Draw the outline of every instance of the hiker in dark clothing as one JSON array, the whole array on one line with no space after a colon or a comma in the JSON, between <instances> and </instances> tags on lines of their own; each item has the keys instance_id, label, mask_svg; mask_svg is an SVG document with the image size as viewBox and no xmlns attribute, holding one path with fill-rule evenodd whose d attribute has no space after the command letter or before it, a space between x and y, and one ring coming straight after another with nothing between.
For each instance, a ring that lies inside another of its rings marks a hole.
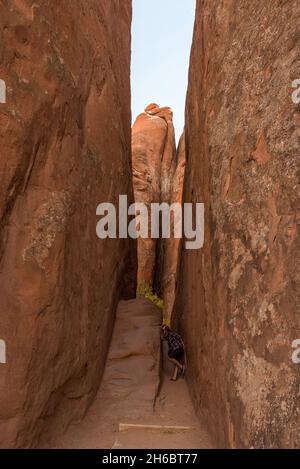
<instances>
[{"instance_id":1,"label":"hiker in dark clothing","mask_svg":"<svg viewBox=\"0 0 300 469\"><path fill-rule=\"evenodd\" d=\"M175 365L173 375L170 379L173 381L177 380L179 369L183 375L185 370L185 365L180 362L180 360L184 360L184 354L185 356L184 348L184 344L182 339L180 335L172 330L169 326L163 325L162 328L162 340L166 340L168 343L168 359Z\"/></svg>"}]
</instances>

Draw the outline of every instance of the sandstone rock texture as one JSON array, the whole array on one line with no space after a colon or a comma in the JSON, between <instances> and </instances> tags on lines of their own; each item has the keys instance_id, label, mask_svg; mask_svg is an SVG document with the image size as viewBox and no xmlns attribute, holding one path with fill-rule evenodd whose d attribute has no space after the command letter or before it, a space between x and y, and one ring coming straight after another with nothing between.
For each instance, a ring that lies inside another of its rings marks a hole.
<instances>
[{"instance_id":1,"label":"sandstone rock texture","mask_svg":"<svg viewBox=\"0 0 300 469\"><path fill-rule=\"evenodd\" d=\"M7 102L0 105L1 176L0 199L0 228L1 234L0 257L0 336L7 346L7 363L0 366L0 447L30 447L36 445L42 433L63 428L72 421L80 419L93 399L100 383L114 321L115 310L120 297L129 298L135 295L135 247L129 240L99 240L96 236L96 208L99 203L108 201L117 203L119 194L128 194L133 201L130 149L130 44L131 2L127 0L77 0L75 5L66 0L38 1L13 0L1 2L0 9L0 77L7 84Z\"/></svg>"},{"instance_id":2,"label":"sandstone rock texture","mask_svg":"<svg viewBox=\"0 0 300 469\"><path fill-rule=\"evenodd\" d=\"M172 110L167 107L160 108L157 104L149 104L143 113L138 116L132 128L132 157L134 194L136 203L143 203L147 206L149 215L151 203L169 202L170 198L170 190L172 178L175 170L176 150L174 126L172 121L173 115ZM139 239L138 244L138 282L143 281L152 286L154 282L156 259L157 261L158 241L155 239Z\"/></svg>"},{"instance_id":3,"label":"sandstone rock texture","mask_svg":"<svg viewBox=\"0 0 300 469\"><path fill-rule=\"evenodd\" d=\"M161 289L164 301L165 315L169 320L172 314L175 298L176 285L179 265L178 265L181 243L181 239L170 236L172 237L164 242L163 261L163 266L161 280ZM183 189L185 170L185 136L183 133L178 143L176 162L176 167L172 182L170 194L170 203L175 204L177 203L182 204L183 194ZM171 228L174 229L174 218L172 215L171 220Z\"/></svg>"},{"instance_id":4,"label":"sandstone rock texture","mask_svg":"<svg viewBox=\"0 0 300 469\"><path fill-rule=\"evenodd\" d=\"M137 203L142 202L148 207L149 219L149 231L151 226L150 213L150 207L152 203L170 203L179 200L182 192L178 185L183 181L182 174L184 170L184 153L180 151L180 163L176 153L176 145L172 110L166 106L161 108L156 104L150 104L143 113L138 116L132 128L132 152L133 180L135 200ZM170 315L171 308L174 300L175 273L177 264L177 241L157 239L138 239L138 282L145 282L156 290L165 300L166 315Z\"/></svg>"},{"instance_id":5,"label":"sandstone rock texture","mask_svg":"<svg viewBox=\"0 0 300 469\"><path fill-rule=\"evenodd\" d=\"M186 116L186 153L187 161L184 200L188 202L205 202L205 247L199 251L183 251L174 320L184 332L188 357L188 377L195 406L206 415L207 423L219 446L230 447L300 447L299 387L300 383L299 366L292 362L292 341L300 337L299 240L299 172L299 106L292 102L292 82L300 77L300 47L299 34L300 6L298 1L270 1L198 0L190 69Z\"/></svg>"}]
</instances>

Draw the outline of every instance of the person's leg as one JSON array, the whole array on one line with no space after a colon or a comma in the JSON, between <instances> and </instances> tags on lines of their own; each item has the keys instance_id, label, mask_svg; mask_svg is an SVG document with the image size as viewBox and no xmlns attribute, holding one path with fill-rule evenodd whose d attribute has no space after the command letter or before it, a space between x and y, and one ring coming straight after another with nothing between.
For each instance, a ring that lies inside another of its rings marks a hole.
<instances>
[{"instance_id":1,"label":"person's leg","mask_svg":"<svg viewBox=\"0 0 300 469\"><path fill-rule=\"evenodd\" d=\"M179 368L175 365L174 368L173 376L169 379L172 381L177 381L178 373Z\"/></svg>"},{"instance_id":2,"label":"person's leg","mask_svg":"<svg viewBox=\"0 0 300 469\"><path fill-rule=\"evenodd\" d=\"M183 369L183 365L176 359L171 357L168 357L169 361L171 362L177 367L181 370Z\"/></svg>"},{"instance_id":3,"label":"person's leg","mask_svg":"<svg viewBox=\"0 0 300 469\"><path fill-rule=\"evenodd\" d=\"M174 364L174 371L172 377L170 378L172 381L176 381L178 376L178 372L179 370L183 371L184 369L183 365L176 359L171 357L168 357L169 361Z\"/></svg>"}]
</instances>

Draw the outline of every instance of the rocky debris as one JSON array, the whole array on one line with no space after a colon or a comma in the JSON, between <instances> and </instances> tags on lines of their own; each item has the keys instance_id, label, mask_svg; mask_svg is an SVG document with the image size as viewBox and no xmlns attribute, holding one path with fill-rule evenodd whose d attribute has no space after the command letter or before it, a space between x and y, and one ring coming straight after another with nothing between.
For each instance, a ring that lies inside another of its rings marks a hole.
<instances>
[{"instance_id":1,"label":"rocky debris","mask_svg":"<svg viewBox=\"0 0 300 469\"><path fill-rule=\"evenodd\" d=\"M205 2L198 0L190 68L186 116L187 165L184 198L186 202L204 202L206 207L205 245L202 251L183 252L174 320L184 332L188 355L188 376L193 399L197 409L203 411L212 434L216 435L218 446L231 447L282 447L295 448L300 446L299 423L299 366L292 363L292 341L298 337L300 329L299 308L300 304L299 187L299 107L292 102L292 81L300 77L299 0L267 2L256 0L249 2L221 2L214 0Z\"/></svg>"},{"instance_id":2,"label":"rocky debris","mask_svg":"<svg viewBox=\"0 0 300 469\"><path fill-rule=\"evenodd\" d=\"M80 419L95 396L101 379L119 297L129 298L135 295L135 244L128 240L99 240L96 236L96 206L103 201L117 202L119 194L127 194L133 202L130 153L130 42L131 2L127 0L118 1L78 0L74 9L66 0L41 1L36 3L11 0L0 4L1 58L1 78L6 84L6 103L0 105L1 178L0 197L0 299L1 303L0 336L6 345L7 363L0 367L0 447L30 447L36 445L40 435L66 426L71 421Z\"/></svg>"}]
</instances>

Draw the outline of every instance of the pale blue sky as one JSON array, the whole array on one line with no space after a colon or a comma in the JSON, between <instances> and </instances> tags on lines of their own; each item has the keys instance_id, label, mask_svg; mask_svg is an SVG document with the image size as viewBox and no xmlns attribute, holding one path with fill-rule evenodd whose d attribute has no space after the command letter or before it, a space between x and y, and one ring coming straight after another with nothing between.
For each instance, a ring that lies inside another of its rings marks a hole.
<instances>
[{"instance_id":1,"label":"pale blue sky","mask_svg":"<svg viewBox=\"0 0 300 469\"><path fill-rule=\"evenodd\" d=\"M190 52L195 14L195 0L133 0L132 54L132 117L134 122L137 115L141 113L148 104L155 102L161 106L171 106L174 112L174 122L177 141L184 127L184 113Z\"/></svg>"}]
</instances>

